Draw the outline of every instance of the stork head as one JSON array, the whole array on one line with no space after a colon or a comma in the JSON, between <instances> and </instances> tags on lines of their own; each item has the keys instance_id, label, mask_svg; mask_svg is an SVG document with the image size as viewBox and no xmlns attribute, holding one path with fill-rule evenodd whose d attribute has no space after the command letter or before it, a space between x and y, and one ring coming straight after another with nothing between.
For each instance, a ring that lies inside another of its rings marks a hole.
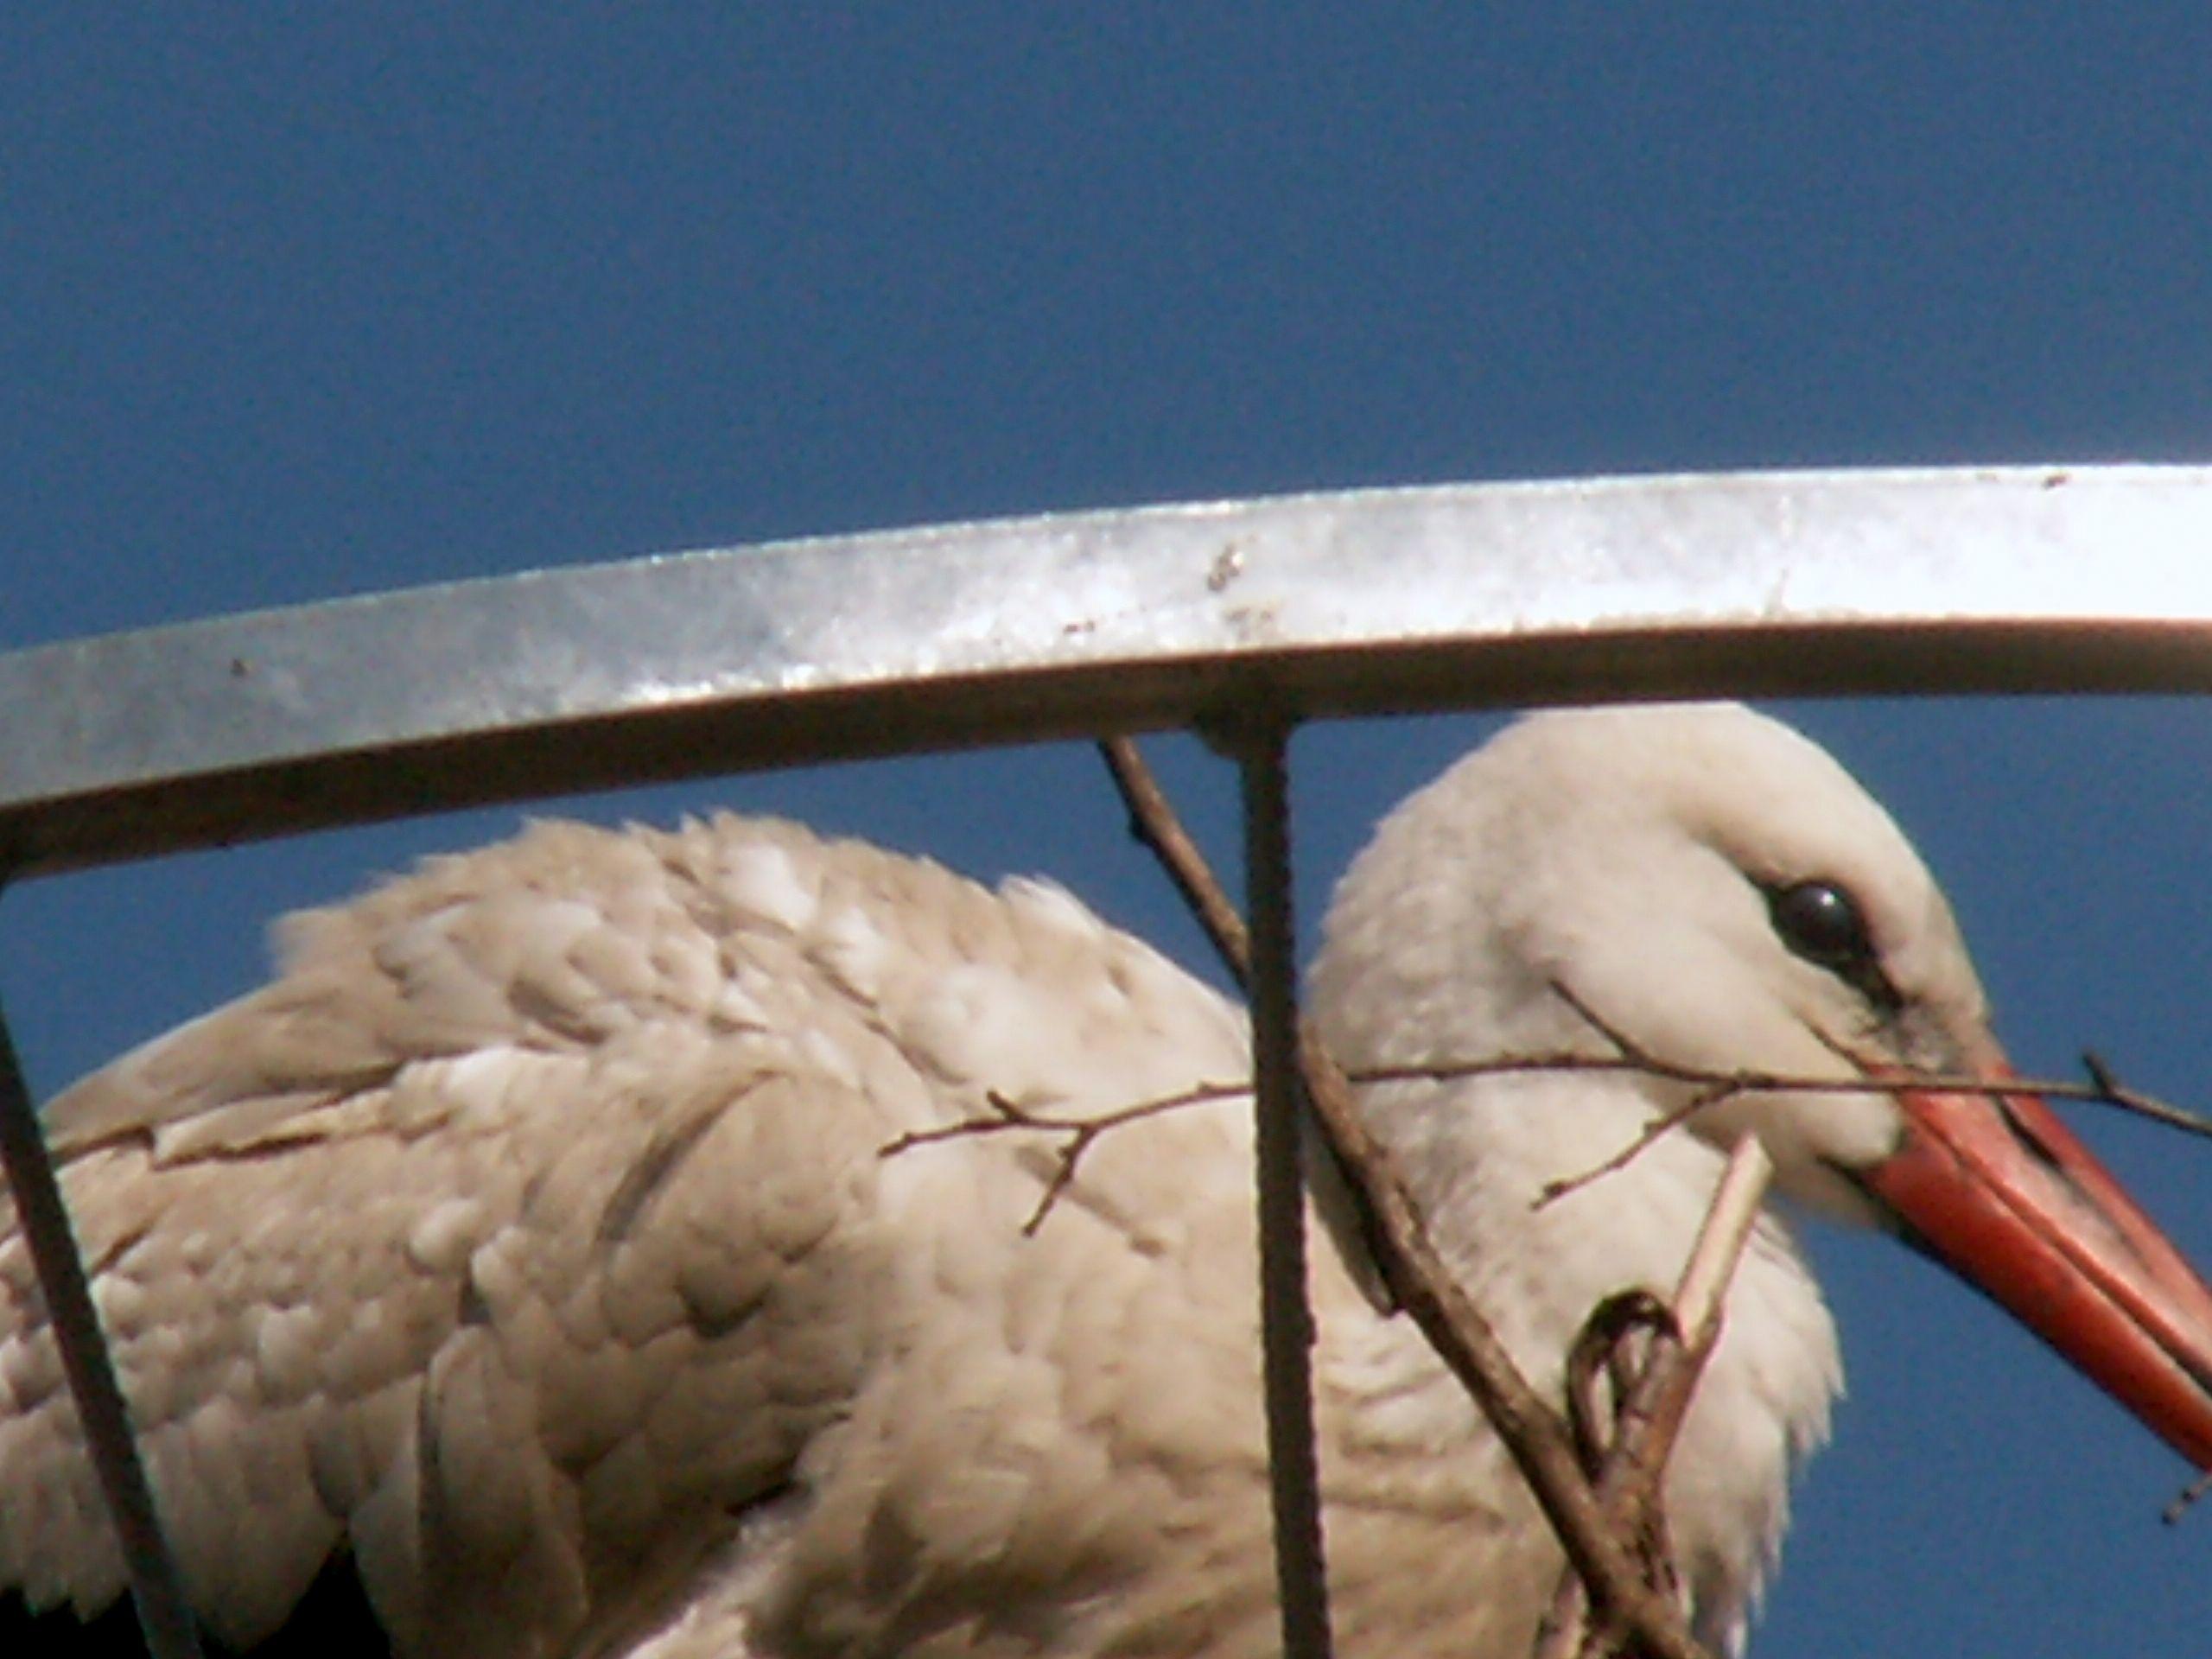
<instances>
[{"instance_id":1,"label":"stork head","mask_svg":"<svg viewBox=\"0 0 2212 1659\"><path fill-rule=\"evenodd\" d=\"M1316 975L1315 1003L1347 1065L1435 1065L1512 1055L1630 1053L1716 1077L1752 1073L1827 1085L1738 1089L1697 1110L1682 1130L1724 1147L1756 1132L1775 1162L1777 1189L1808 1210L1889 1230L1965 1278L2026 1324L2199 1467L2212 1467L2212 1292L2042 1100L2005 1087L2012 1074L1988 1027L1986 1002L1946 900L1895 823L1826 753L1785 728L1732 704L1556 712L1524 720L1412 798L1387 821L1340 887ZM1700 1084L1641 1071L1592 1086L1637 1090L1645 1116L1683 1104Z\"/></svg>"}]
</instances>

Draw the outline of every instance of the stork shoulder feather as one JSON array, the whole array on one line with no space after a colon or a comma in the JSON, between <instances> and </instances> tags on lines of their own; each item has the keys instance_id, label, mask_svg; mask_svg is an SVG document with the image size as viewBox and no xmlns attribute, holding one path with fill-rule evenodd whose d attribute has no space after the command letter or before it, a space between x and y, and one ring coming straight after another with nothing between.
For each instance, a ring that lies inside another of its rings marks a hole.
<instances>
[{"instance_id":1,"label":"stork shoulder feather","mask_svg":"<svg viewBox=\"0 0 2212 1659\"><path fill-rule=\"evenodd\" d=\"M996 895L933 866L779 824L720 817L665 834L541 824L508 845L437 861L352 904L292 918L271 985L138 1050L54 1102L47 1121L188 1580L230 1640L270 1629L343 1532L402 1644L421 1650L518 1651L594 1621L632 1619L622 1586L668 1582L729 1534L732 1513L787 1482L804 1446L849 1406L883 1332L899 1228L921 1206L1018 1225L1050 1175L1050 1149L965 1143L960 1158L879 1158L893 1135L987 1116L991 1096L1065 1113L1102 1109L1241 1067L1242 1024L1223 1001L1054 888L1015 883ZM0 1579L96 1607L120 1582L19 1237L0 1230L0 1477L28 1500L0 1507ZM1194 1123L1172 1169L1103 1142L1070 1205L1128 1245L1181 1225L1171 1192L1209 1167L1241 1182L1237 1136ZM1053 1298L1001 1283L1014 1325L1036 1327ZM426 1617L467 1583L469 1618ZM935 1273L973 1256L942 1247Z\"/></svg>"}]
</instances>

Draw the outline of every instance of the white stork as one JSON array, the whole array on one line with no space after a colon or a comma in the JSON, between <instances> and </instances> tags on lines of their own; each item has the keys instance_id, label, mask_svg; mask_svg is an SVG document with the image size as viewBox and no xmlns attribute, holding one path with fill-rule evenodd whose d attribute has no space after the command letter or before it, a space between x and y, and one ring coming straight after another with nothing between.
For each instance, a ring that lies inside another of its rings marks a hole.
<instances>
[{"instance_id":1,"label":"white stork","mask_svg":"<svg viewBox=\"0 0 2212 1659\"><path fill-rule=\"evenodd\" d=\"M665 833L547 825L288 924L275 982L130 1054L54 1102L46 1122L186 1578L207 1622L234 1645L270 1632L333 1552L348 1549L394 1644L407 1656L1261 1656L1276 1643L1259 1393L1247 1103L1194 1105L1105 1133L1033 1237L1022 1232L1058 1156L1048 1137L976 1135L881 1156L897 1136L990 1116L995 1099L1059 1116L1094 1114L1246 1072L1244 1022L1224 1001L1052 886L1014 880L993 892L927 863L775 823L723 817ZM1742 709L1712 706L1540 715L1519 724L1397 810L1339 887L1312 981L1311 1009L1351 1069L1609 1046L1573 1003L1669 1061L1809 1077L2004 1072L1974 973L1940 892L1886 816L1810 744ZM1543 1388L1559 1389L1563 1347L1600 1297L1675 1281L1734 1137L1758 1133L1796 1207L1899 1234L2004 1302L2196 1465L2212 1464L2212 1294L2037 1101L1932 1092L1770 1093L1718 1103L1614 1173L1542 1209L1535 1195L1624 1147L1682 1090L1645 1073L1555 1073L1376 1085L1363 1097L1452 1264ZM1318 1408L1333 1606L1345 1653L1518 1657L1554 1585L1560 1554L1489 1432L1407 1319L1377 1313L1325 1243L1313 1268ZM1783 1530L1791 1469L1825 1437L1840 1365L1830 1317L1783 1219L1756 1230L1669 1477L1669 1510L1696 1629L1737 1645ZM91 1611L117 1595L120 1573L20 1236L0 1214L0 1584Z\"/></svg>"}]
</instances>

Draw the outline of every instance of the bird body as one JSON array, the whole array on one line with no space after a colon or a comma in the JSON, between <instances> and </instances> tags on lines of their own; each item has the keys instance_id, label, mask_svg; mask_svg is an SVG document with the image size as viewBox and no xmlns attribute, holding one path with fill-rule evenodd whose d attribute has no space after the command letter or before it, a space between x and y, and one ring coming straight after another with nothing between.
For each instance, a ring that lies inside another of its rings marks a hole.
<instances>
[{"instance_id":1,"label":"bird body","mask_svg":"<svg viewBox=\"0 0 2212 1659\"><path fill-rule=\"evenodd\" d=\"M288 924L272 984L126 1057L54 1101L45 1119L170 1531L202 1615L234 1645L268 1633L333 1552L348 1549L396 1646L407 1654L1244 1656L1277 1643L1258 1371L1248 1098L1204 1099L1105 1130L1033 1230L1064 1141L1004 1124L1011 1113L1078 1121L1248 1075L1243 1018L1217 994L1048 884L983 887L931 864L772 822L721 817L664 832L548 824ZM1936 889L1889 821L1811 746L1740 709L1545 716L1522 725L1395 814L1341 889L1313 981L1313 1009L1347 1066L1446 1065L1510 1052L1612 1052L1581 1008L1673 1060L1827 1077L1861 1048L1929 1071L1996 1064L1971 971ZM1676 1276L1736 1134L1762 1133L1797 1201L1862 1221L1906 1131L1890 1095L1729 1099L1555 1204L1535 1195L1626 1145L1686 1086L1639 1072L1551 1072L1378 1084L1365 1108L1411 1182L1447 1259L1542 1389L1557 1395L1565 1344L1600 1297ZM1525 1652L1560 1557L1500 1446L1409 1321L1368 1302L1349 1242L1324 1237L1312 1268L1317 1408L1334 1615L1344 1652L1497 1656ZM1758 1224L1669 1476L1669 1514L1697 1629L1737 1644L1783 1529L1790 1469L1824 1437L1840 1372L1834 1328L1784 1222ZM91 1610L121 1578L22 1244L8 1223L0 1253L0 1583ZM1859 1007L1846 974L1777 946L1777 899L1816 877L1863 895L1901 1007ZM2204 1430L2158 1417L2157 1378L2114 1389L2177 1442Z\"/></svg>"}]
</instances>

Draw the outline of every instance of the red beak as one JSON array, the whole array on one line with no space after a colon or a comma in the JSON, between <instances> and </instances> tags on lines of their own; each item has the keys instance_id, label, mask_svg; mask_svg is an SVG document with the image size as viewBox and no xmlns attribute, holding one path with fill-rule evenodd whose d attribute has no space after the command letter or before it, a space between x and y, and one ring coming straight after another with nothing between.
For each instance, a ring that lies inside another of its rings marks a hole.
<instances>
[{"instance_id":1,"label":"red beak","mask_svg":"<svg viewBox=\"0 0 2212 1659\"><path fill-rule=\"evenodd\" d=\"M1866 1174L1866 1185L1895 1214L1913 1242L2005 1307L2198 1468L2212 1469L2212 1292L2112 1176L2040 1099L2027 1094L1992 1095L1904 1091L1896 1096L1909 1124L1902 1147Z\"/></svg>"}]
</instances>

